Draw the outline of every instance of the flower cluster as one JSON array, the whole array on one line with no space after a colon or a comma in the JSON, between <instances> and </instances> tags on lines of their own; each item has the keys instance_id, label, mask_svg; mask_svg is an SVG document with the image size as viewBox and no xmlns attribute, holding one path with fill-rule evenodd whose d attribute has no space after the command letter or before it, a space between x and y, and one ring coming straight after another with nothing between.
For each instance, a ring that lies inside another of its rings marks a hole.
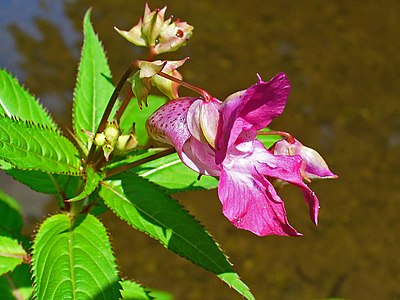
<instances>
[{"instance_id":1,"label":"flower cluster","mask_svg":"<svg viewBox=\"0 0 400 300\"><path fill-rule=\"evenodd\" d=\"M184 64L188 58L178 61L153 61L154 55L166 52L174 51L183 46L192 34L193 27L184 22L168 20L164 20L165 8L151 11L146 4L145 14L138 24L129 31L116 30L123 36L135 45L149 47L149 59L136 63L139 70L129 79L140 106L146 102L151 86L155 86L171 100L155 112L147 121L147 129L150 136L156 141L172 145L176 150L184 164L200 174L219 177L218 193L223 209L224 215L238 228L248 230L260 236L270 235L301 236L288 222L283 201L274 188L288 182L300 188L309 207L311 220L317 225L319 205L318 199L305 182L318 178L336 178L320 155L314 150L303 145L288 133L280 132L270 133L284 137L268 149L257 139L257 134L269 125L271 121L282 113L289 95L290 87L289 79L282 73L277 75L266 83L259 77L258 82L245 90L234 93L222 102L201 89L184 82L182 76L176 69ZM179 97L178 88L181 84L199 93L203 97Z\"/></svg>"}]
</instances>

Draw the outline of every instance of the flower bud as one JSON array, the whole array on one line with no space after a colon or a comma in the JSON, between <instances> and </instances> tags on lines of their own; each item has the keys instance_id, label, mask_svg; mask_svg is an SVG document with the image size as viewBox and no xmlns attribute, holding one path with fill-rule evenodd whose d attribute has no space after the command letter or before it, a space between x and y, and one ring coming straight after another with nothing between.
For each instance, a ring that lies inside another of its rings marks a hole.
<instances>
[{"instance_id":1,"label":"flower bud","mask_svg":"<svg viewBox=\"0 0 400 300\"><path fill-rule=\"evenodd\" d=\"M310 178L311 179L338 178L336 175L330 171L328 166L322 157L318 152L311 148L305 146L295 138L293 143L290 143L284 139L282 139L274 144L272 147L274 155L299 155L302 159L302 163L301 172L304 179L311 182Z\"/></svg>"},{"instance_id":2,"label":"flower bud","mask_svg":"<svg viewBox=\"0 0 400 300\"><path fill-rule=\"evenodd\" d=\"M172 17L165 21L164 20L165 11L167 7L151 11L147 4L146 5L144 15L140 20L138 24L134 26L128 31L121 30L115 27L114 27L117 32L129 41L138 46L144 46L152 49L153 53L157 54L174 51L185 45L187 40L192 36L193 26L191 26L185 22L180 22L179 20L172 22Z\"/></svg>"},{"instance_id":3,"label":"flower bud","mask_svg":"<svg viewBox=\"0 0 400 300\"><path fill-rule=\"evenodd\" d=\"M115 146L115 154L118 155L122 155L127 153L131 151L137 147L138 143L137 137L132 133L128 134L119 136L118 140Z\"/></svg>"},{"instance_id":4,"label":"flower bud","mask_svg":"<svg viewBox=\"0 0 400 300\"><path fill-rule=\"evenodd\" d=\"M114 146L118 139L121 133L119 128L117 124L113 122L114 123L111 123L107 124L105 129L103 132L106 140L108 144Z\"/></svg>"}]
</instances>

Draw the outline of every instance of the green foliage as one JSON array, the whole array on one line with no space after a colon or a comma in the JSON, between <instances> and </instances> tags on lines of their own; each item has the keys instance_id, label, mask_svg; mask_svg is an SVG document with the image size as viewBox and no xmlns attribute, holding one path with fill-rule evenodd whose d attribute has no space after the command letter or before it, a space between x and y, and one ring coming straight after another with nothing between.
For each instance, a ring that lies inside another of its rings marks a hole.
<instances>
[{"instance_id":1,"label":"green foliage","mask_svg":"<svg viewBox=\"0 0 400 300\"><path fill-rule=\"evenodd\" d=\"M138 176L131 174L124 174L106 181L101 185L100 195L108 206L123 220L136 229L144 232L157 240L168 249L188 259L194 263L210 271L215 274L239 292L249 299L253 298L247 287L239 278L239 276L234 272L230 263L217 244L203 227L186 211L174 200L168 196L157 186Z\"/></svg>"},{"instance_id":2,"label":"green foliage","mask_svg":"<svg viewBox=\"0 0 400 300\"><path fill-rule=\"evenodd\" d=\"M65 214L57 214L46 219L41 226L34 241L32 261L34 281L34 296L38 299L80 299L108 299L113 300L120 298L120 285L114 258L106 230L99 220L90 214L80 215L74 219Z\"/></svg>"},{"instance_id":3,"label":"green foliage","mask_svg":"<svg viewBox=\"0 0 400 300\"><path fill-rule=\"evenodd\" d=\"M13 270L16 266L22 263L27 254L20 244L19 241L13 238L10 233L4 231L0 231L0 276L8 272Z\"/></svg>"},{"instance_id":4,"label":"green foliage","mask_svg":"<svg viewBox=\"0 0 400 300\"><path fill-rule=\"evenodd\" d=\"M26 300L31 299L32 291L31 275L29 265L27 264L23 264L16 267L12 273L7 274L0 277L0 294L2 300Z\"/></svg>"},{"instance_id":5,"label":"green foliage","mask_svg":"<svg viewBox=\"0 0 400 300\"><path fill-rule=\"evenodd\" d=\"M258 136L257 134L257 139L261 141L264 145L266 148L270 148L275 142L279 141L282 137L277 135L265 135L259 134ZM269 131L268 129L265 131Z\"/></svg>"},{"instance_id":6,"label":"green foliage","mask_svg":"<svg viewBox=\"0 0 400 300\"><path fill-rule=\"evenodd\" d=\"M173 299L171 295L165 292L162 292L149 289L142 286L138 283L132 281L126 280L125 280L121 282L122 289L121 291L122 299L125 300L171 300Z\"/></svg>"},{"instance_id":7,"label":"green foliage","mask_svg":"<svg viewBox=\"0 0 400 300\"><path fill-rule=\"evenodd\" d=\"M5 117L0 117L0 158L6 161L15 167L20 169L37 170L41 170L51 173L61 173L80 174L80 166L79 153L71 142L54 130L37 126L33 124L26 123L25 121L12 119Z\"/></svg>"},{"instance_id":8,"label":"green foliage","mask_svg":"<svg viewBox=\"0 0 400 300\"><path fill-rule=\"evenodd\" d=\"M93 133L97 131L101 119L114 88L112 83L111 72L108 65L106 56L100 41L94 31L90 21L90 9L85 15L83 23L84 33L84 40L78 72L77 81L74 93L73 114L73 126L75 134L87 148L91 143L90 139L82 130Z\"/></svg>"},{"instance_id":9,"label":"green foliage","mask_svg":"<svg viewBox=\"0 0 400 300\"><path fill-rule=\"evenodd\" d=\"M99 184L102 179L104 178L105 174L101 172L96 172L92 167L88 166L86 169L85 180L84 188L83 189L81 193L80 193L76 196L68 200L69 202L73 202L81 200L92 194Z\"/></svg>"},{"instance_id":10,"label":"green foliage","mask_svg":"<svg viewBox=\"0 0 400 300\"><path fill-rule=\"evenodd\" d=\"M144 107L140 109L136 99L132 99L127 108L121 119L120 126L122 130L127 131L131 128L133 123L135 124L135 132L138 139L139 145L146 145L149 139L145 126L146 121L150 115L168 100L164 97L149 95L148 98L148 107Z\"/></svg>"},{"instance_id":11,"label":"green foliage","mask_svg":"<svg viewBox=\"0 0 400 300\"><path fill-rule=\"evenodd\" d=\"M17 80L4 70L0 70L0 115L4 115L10 118L15 117L25 121L31 121L36 124L51 128L55 130L57 129L57 125L53 121L44 108L37 102L35 98L19 85Z\"/></svg>"},{"instance_id":12,"label":"green foliage","mask_svg":"<svg viewBox=\"0 0 400 300\"><path fill-rule=\"evenodd\" d=\"M31 170L25 170L11 169L7 170L7 174L11 175L15 179L22 183L26 184L28 186L32 189L39 192L47 194L55 194L64 193L66 197L71 198L75 196L80 184L80 177L60 174L55 174L47 173L39 171Z\"/></svg>"},{"instance_id":13,"label":"green foliage","mask_svg":"<svg viewBox=\"0 0 400 300\"><path fill-rule=\"evenodd\" d=\"M135 172L142 177L147 179L166 189L169 194L179 192L191 190L206 190L218 187L218 180L210 176L202 176L198 181L198 174L187 167L183 164L176 153L169 155L147 163L145 163L133 169L132 172Z\"/></svg>"},{"instance_id":14,"label":"green foliage","mask_svg":"<svg viewBox=\"0 0 400 300\"><path fill-rule=\"evenodd\" d=\"M22 228L23 223L20 206L17 201L5 193L0 189L0 221L1 219L0 229L6 230L15 233L19 233Z\"/></svg>"}]
</instances>

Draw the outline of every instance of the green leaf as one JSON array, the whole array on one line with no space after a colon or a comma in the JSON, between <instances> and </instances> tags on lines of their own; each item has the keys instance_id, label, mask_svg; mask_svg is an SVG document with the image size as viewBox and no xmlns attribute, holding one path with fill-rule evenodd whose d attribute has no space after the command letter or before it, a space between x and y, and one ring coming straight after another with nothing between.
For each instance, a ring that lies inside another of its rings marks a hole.
<instances>
[{"instance_id":1,"label":"green leaf","mask_svg":"<svg viewBox=\"0 0 400 300\"><path fill-rule=\"evenodd\" d=\"M120 282L122 287L121 295L123 300L172 300L173 298L169 293L161 291L152 290L142 286L138 283L129 280L125 280Z\"/></svg>"},{"instance_id":2,"label":"green leaf","mask_svg":"<svg viewBox=\"0 0 400 300\"><path fill-rule=\"evenodd\" d=\"M5 115L10 118L15 117L25 121L29 120L35 123L57 130L57 126L48 114L47 112L36 99L27 92L24 88L20 86L17 80L11 75L4 70L0 70L0 115Z\"/></svg>"},{"instance_id":3,"label":"green leaf","mask_svg":"<svg viewBox=\"0 0 400 300\"><path fill-rule=\"evenodd\" d=\"M77 150L71 142L57 132L51 129L38 127L32 124L28 124L24 121L11 119L4 117L0 117L0 158L11 164L16 168L34 170L40 170L51 173L61 173L80 174L80 163L79 154Z\"/></svg>"},{"instance_id":4,"label":"green leaf","mask_svg":"<svg viewBox=\"0 0 400 300\"><path fill-rule=\"evenodd\" d=\"M135 123L136 135L139 145L146 145L149 139L145 125L147 119L161 106L167 102L167 98L153 95L149 95L148 100L148 107L144 107L140 109L138 104L136 98L132 98L124 113L121 118L120 126L123 131L129 131L133 123Z\"/></svg>"},{"instance_id":5,"label":"green leaf","mask_svg":"<svg viewBox=\"0 0 400 300\"><path fill-rule=\"evenodd\" d=\"M261 141L264 145L266 148L270 148L274 143L281 139L282 139L282 137L278 135L268 135L258 134L257 137L257 139ZM269 128L265 128L265 129L259 132L260 133L264 131L271 131Z\"/></svg>"},{"instance_id":6,"label":"green leaf","mask_svg":"<svg viewBox=\"0 0 400 300\"><path fill-rule=\"evenodd\" d=\"M97 172L92 168L93 167L87 166L86 170L85 179L85 184L83 189L81 193L80 193L76 196L68 200L69 202L73 202L81 200L85 198L91 194L98 186L101 180L103 179L105 175L104 173Z\"/></svg>"},{"instance_id":7,"label":"green leaf","mask_svg":"<svg viewBox=\"0 0 400 300\"><path fill-rule=\"evenodd\" d=\"M120 282L122 288L121 293L122 298L120 299L128 300L132 299L133 300L149 300L154 299L149 297L149 295L145 288L138 283L131 281L125 280Z\"/></svg>"},{"instance_id":8,"label":"green leaf","mask_svg":"<svg viewBox=\"0 0 400 300\"><path fill-rule=\"evenodd\" d=\"M39 171L31 170L20 170L13 168L6 172L16 180L28 186L32 189L39 192L49 194L56 194L63 193L67 198L75 196L79 186L80 182L80 176L74 176L58 174L52 174Z\"/></svg>"},{"instance_id":9,"label":"green leaf","mask_svg":"<svg viewBox=\"0 0 400 300\"><path fill-rule=\"evenodd\" d=\"M12 270L17 266L22 263L27 255L25 251L20 244L18 240L12 238L10 233L4 231L0 231L0 276Z\"/></svg>"},{"instance_id":10,"label":"green leaf","mask_svg":"<svg viewBox=\"0 0 400 300\"><path fill-rule=\"evenodd\" d=\"M135 172L144 178L159 185L168 190L168 193L173 193L190 190L203 190L216 188L218 185L218 180L210 176L203 176L198 180L199 174L190 169L182 163L178 155L174 153L156 160L143 164L130 171Z\"/></svg>"},{"instance_id":11,"label":"green leaf","mask_svg":"<svg viewBox=\"0 0 400 300\"><path fill-rule=\"evenodd\" d=\"M95 33L90 21L90 9L85 15L83 23L84 33L84 39L78 71L77 81L74 93L73 114L73 124L75 135L88 147L90 144L90 139L82 130L82 129L92 133L96 132L103 114L114 88L112 83L111 72L108 65L106 56L101 43Z\"/></svg>"},{"instance_id":12,"label":"green leaf","mask_svg":"<svg viewBox=\"0 0 400 300\"><path fill-rule=\"evenodd\" d=\"M249 299L254 299L247 286L240 280L238 275L234 272L230 263L217 244L202 226L186 211L174 200L164 193L160 188L143 178L129 173L125 173L103 182L99 193L109 207L122 219L134 228L146 233L158 241L168 249L186 258L194 263L215 274L229 285Z\"/></svg>"},{"instance_id":13,"label":"green leaf","mask_svg":"<svg viewBox=\"0 0 400 300\"><path fill-rule=\"evenodd\" d=\"M14 271L11 274L7 274L0 277L0 294L2 300L26 300L31 299L32 291L32 284L30 279L31 277L30 269L28 264L23 264L16 267Z\"/></svg>"},{"instance_id":14,"label":"green leaf","mask_svg":"<svg viewBox=\"0 0 400 300\"><path fill-rule=\"evenodd\" d=\"M13 233L19 233L23 226L23 222L21 212L21 208L18 202L10 196L6 194L3 190L0 189L0 221L1 219L0 227Z\"/></svg>"},{"instance_id":15,"label":"green leaf","mask_svg":"<svg viewBox=\"0 0 400 300\"><path fill-rule=\"evenodd\" d=\"M120 297L120 287L114 258L106 230L99 220L91 215L79 215L75 220L64 214L57 214L46 219L41 226L35 239L33 249L32 263L34 282L34 297L41 300L48 299L107 299L114 300Z\"/></svg>"}]
</instances>

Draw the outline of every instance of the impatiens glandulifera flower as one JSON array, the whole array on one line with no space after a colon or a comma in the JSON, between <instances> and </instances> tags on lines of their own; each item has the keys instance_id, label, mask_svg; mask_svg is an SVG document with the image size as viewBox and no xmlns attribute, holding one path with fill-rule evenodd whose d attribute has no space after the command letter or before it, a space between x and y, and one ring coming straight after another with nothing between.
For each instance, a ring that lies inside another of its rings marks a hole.
<instances>
[{"instance_id":1,"label":"impatiens glandulifera flower","mask_svg":"<svg viewBox=\"0 0 400 300\"><path fill-rule=\"evenodd\" d=\"M248 230L258 235L263 236L272 234L288 236L301 236L288 222L283 202L274 189L273 181L280 180L290 183L300 188L310 209L311 220L317 225L319 205L317 197L302 180L303 159L301 155L274 155L261 142L256 139L257 131L264 128L275 118L283 112L290 90L289 82L284 74L279 74L268 82L264 82L259 77L259 82L245 90L231 95L222 103L215 98L207 99L187 97L174 100L161 107L147 120L147 128L151 137L157 141L173 145L176 149L181 159L188 167L201 174L219 177L218 193L223 209L224 215L238 228Z\"/></svg>"},{"instance_id":2,"label":"impatiens glandulifera flower","mask_svg":"<svg viewBox=\"0 0 400 300\"><path fill-rule=\"evenodd\" d=\"M191 26L185 22L180 22L179 19L173 22L172 21L172 17L165 21L164 20L165 11L167 7L151 11L147 4L146 5L144 15L140 20L138 24L134 26L131 30L125 31L115 28L117 32L129 41L138 46L144 46L149 48L153 54L157 54L174 51L185 45L186 41L192 36L193 26Z\"/></svg>"}]
</instances>

